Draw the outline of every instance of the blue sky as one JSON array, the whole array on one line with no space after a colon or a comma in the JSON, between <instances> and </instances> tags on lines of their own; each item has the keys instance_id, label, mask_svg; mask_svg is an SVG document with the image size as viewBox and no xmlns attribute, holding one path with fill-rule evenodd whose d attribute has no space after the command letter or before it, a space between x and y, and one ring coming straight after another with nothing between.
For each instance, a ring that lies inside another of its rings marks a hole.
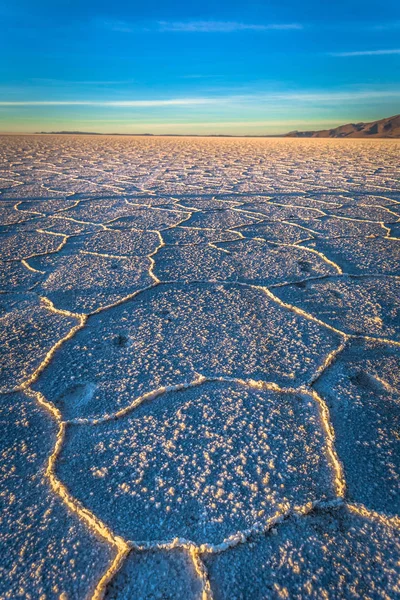
<instances>
[{"instance_id":1,"label":"blue sky","mask_svg":"<svg viewBox=\"0 0 400 600\"><path fill-rule=\"evenodd\" d=\"M39 0L0 0L0 16L3 26L0 41L0 131L76 130L114 132L263 134L332 126L345 122L377 119L400 112L400 5L398 1L323 0L203 1L137 1Z\"/></svg>"}]
</instances>

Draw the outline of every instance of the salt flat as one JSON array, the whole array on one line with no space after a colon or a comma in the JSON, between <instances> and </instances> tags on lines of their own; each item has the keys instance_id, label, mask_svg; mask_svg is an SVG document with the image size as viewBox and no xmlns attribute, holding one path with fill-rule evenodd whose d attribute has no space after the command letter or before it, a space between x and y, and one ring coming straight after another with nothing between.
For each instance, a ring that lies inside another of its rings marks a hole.
<instances>
[{"instance_id":1,"label":"salt flat","mask_svg":"<svg viewBox=\"0 0 400 600\"><path fill-rule=\"evenodd\" d=\"M4 136L0 137L1 349L1 495L0 533L4 547L0 564L0 597L6 599L131 599L220 600L400 598L400 220L399 141L95 137L83 136Z\"/></svg>"}]
</instances>

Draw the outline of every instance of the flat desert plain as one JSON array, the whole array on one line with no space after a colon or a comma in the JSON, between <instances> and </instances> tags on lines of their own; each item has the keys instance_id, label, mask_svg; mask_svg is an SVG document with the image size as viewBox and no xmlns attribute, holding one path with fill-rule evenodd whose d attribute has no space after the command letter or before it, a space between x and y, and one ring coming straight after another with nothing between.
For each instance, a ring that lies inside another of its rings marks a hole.
<instances>
[{"instance_id":1,"label":"flat desert plain","mask_svg":"<svg viewBox=\"0 0 400 600\"><path fill-rule=\"evenodd\" d=\"M400 222L399 141L56 136L4 136L0 138L1 346L1 433L0 594L2 599L222 600L400 598Z\"/></svg>"}]
</instances>

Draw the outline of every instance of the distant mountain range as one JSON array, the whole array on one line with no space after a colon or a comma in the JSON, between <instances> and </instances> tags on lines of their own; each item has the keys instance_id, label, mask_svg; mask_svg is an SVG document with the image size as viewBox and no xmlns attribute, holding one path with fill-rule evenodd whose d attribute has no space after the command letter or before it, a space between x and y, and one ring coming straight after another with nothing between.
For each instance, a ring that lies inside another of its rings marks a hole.
<instances>
[{"instance_id":1,"label":"distant mountain range","mask_svg":"<svg viewBox=\"0 0 400 600\"><path fill-rule=\"evenodd\" d=\"M351 123L334 128L325 130L311 131L293 131L286 134L276 135L267 135L249 136L251 135L236 136L225 134L204 135L178 134L153 134L149 133L135 134L113 133L106 134L94 132L68 131L42 132L37 132L41 134L48 134L91 135L107 135L130 136L151 136L155 135L158 137L259 137L284 137L307 138L400 138L400 114L387 118L367 123L362 122L354 124Z\"/></svg>"},{"instance_id":2,"label":"distant mountain range","mask_svg":"<svg viewBox=\"0 0 400 600\"><path fill-rule=\"evenodd\" d=\"M400 114L387 118L367 123L362 122L354 124L352 123L344 125L331 129L315 131L303 131L305 132L295 131L290 132L284 137L319 138L400 138Z\"/></svg>"}]
</instances>

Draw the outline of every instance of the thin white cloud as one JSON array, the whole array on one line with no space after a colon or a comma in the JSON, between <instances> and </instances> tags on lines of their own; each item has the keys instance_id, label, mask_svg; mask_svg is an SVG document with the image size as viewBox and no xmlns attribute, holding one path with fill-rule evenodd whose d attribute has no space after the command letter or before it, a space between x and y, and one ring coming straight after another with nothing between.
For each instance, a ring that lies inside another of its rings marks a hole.
<instances>
[{"instance_id":1,"label":"thin white cloud","mask_svg":"<svg viewBox=\"0 0 400 600\"><path fill-rule=\"evenodd\" d=\"M149 32L188 32L211 33L226 33L242 31L270 31L299 30L303 28L303 25L296 23L283 23L259 24L245 23L233 21L212 21L208 20L198 21L161 21L144 24L127 22L115 20L102 20L101 25L113 31L125 33L132 33L140 31Z\"/></svg>"},{"instance_id":2,"label":"thin white cloud","mask_svg":"<svg viewBox=\"0 0 400 600\"><path fill-rule=\"evenodd\" d=\"M272 97L279 100L291 100L296 101L329 103L337 101L350 101L369 100L396 97L400 97L400 90L361 90L361 91L313 92L309 93L305 92L278 94Z\"/></svg>"},{"instance_id":3,"label":"thin white cloud","mask_svg":"<svg viewBox=\"0 0 400 600\"><path fill-rule=\"evenodd\" d=\"M78 84L85 85L121 85L133 83L136 81L134 79L126 80L68 80L49 78L32 78L31 81L35 83L62 85Z\"/></svg>"},{"instance_id":4,"label":"thin white cloud","mask_svg":"<svg viewBox=\"0 0 400 600\"><path fill-rule=\"evenodd\" d=\"M363 50L359 51L339 52L332 52L328 54L336 57L349 57L368 56L372 56L395 55L400 55L400 49L382 49L380 50Z\"/></svg>"},{"instance_id":5,"label":"thin white cloud","mask_svg":"<svg viewBox=\"0 0 400 600\"><path fill-rule=\"evenodd\" d=\"M113 20L101 20L100 25L105 28L113 31L125 33L130 33L138 31L138 27L135 27L131 24L123 21Z\"/></svg>"},{"instance_id":6,"label":"thin white cloud","mask_svg":"<svg viewBox=\"0 0 400 600\"><path fill-rule=\"evenodd\" d=\"M146 127L162 126L175 128L192 126L201 127L207 127L212 126L216 127L235 126L259 126L282 125L307 125L312 126L318 124L343 124L343 119L324 120L318 119L289 119L279 120L243 121L239 120L227 121L189 121L185 120L181 122L165 122L160 120L143 122L140 118L140 120L130 120L128 124ZM85 119L85 123L127 123L126 119Z\"/></svg>"},{"instance_id":7,"label":"thin white cloud","mask_svg":"<svg viewBox=\"0 0 400 600\"><path fill-rule=\"evenodd\" d=\"M183 79L198 79L211 78L214 76L212 75L206 75L194 74L190 75L190 74L188 75L181 75L180 78Z\"/></svg>"},{"instance_id":8,"label":"thin white cloud","mask_svg":"<svg viewBox=\"0 0 400 600\"><path fill-rule=\"evenodd\" d=\"M183 98L181 99L151 100L108 101L84 100L63 100L59 101L45 100L32 101L28 100L24 101L1 101L0 106L92 106L115 107L150 107L173 106L185 106L211 104L218 102L218 99L208 98Z\"/></svg>"},{"instance_id":9,"label":"thin white cloud","mask_svg":"<svg viewBox=\"0 0 400 600\"><path fill-rule=\"evenodd\" d=\"M6 107L41 106L85 106L119 108L142 108L180 106L192 107L205 105L212 106L218 105L229 106L274 105L281 103L323 104L328 105L343 101L350 102L381 100L388 100L392 98L400 98L400 89L366 89L364 90L316 91L306 92L266 92L255 94L238 94L224 95L222 92L220 96L166 99L128 100L38 100L8 101L0 101L0 106Z\"/></svg>"},{"instance_id":10,"label":"thin white cloud","mask_svg":"<svg viewBox=\"0 0 400 600\"><path fill-rule=\"evenodd\" d=\"M371 25L367 28L371 31L388 31L400 28L400 21L390 21L388 22L380 23Z\"/></svg>"},{"instance_id":11,"label":"thin white cloud","mask_svg":"<svg viewBox=\"0 0 400 600\"><path fill-rule=\"evenodd\" d=\"M158 23L160 31L179 32L201 32L206 33L223 32L228 33L230 32L245 31L249 30L252 31L285 30L297 30L302 29L302 25L297 23L269 24L252 24L230 21L199 21L179 22L159 21Z\"/></svg>"}]
</instances>

